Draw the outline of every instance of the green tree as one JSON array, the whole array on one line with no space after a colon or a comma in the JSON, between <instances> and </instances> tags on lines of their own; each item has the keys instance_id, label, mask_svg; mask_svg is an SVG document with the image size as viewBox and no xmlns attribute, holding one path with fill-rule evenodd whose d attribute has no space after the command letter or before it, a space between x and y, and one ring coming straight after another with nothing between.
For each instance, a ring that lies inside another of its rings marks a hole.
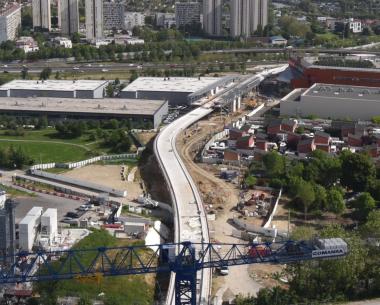
<instances>
[{"instance_id":1,"label":"green tree","mask_svg":"<svg viewBox=\"0 0 380 305\"><path fill-rule=\"evenodd\" d=\"M27 67L23 67L21 71L21 78L25 80L26 79L28 78L28 69Z\"/></svg>"},{"instance_id":2,"label":"green tree","mask_svg":"<svg viewBox=\"0 0 380 305\"><path fill-rule=\"evenodd\" d=\"M307 217L308 210L315 199L315 195L313 187L311 183L305 181L298 186L297 194L296 198L297 198L301 201L304 208L304 215L306 221Z\"/></svg>"},{"instance_id":3,"label":"green tree","mask_svg":"<svg viewBox=\"0 0 380 305\"><path fill-rule=\"evenodd\" d=\"M132 82L138 78L139 76L138 74L134 69L131 73L131 75L129 81Z\"/></svg>"},{"instance_id":4,"label":"green tree","mask_svg":"<svg viewBox=\"0 0 380 305\"><path fill-rule=\"evenodd\" d=\"M284 166L285 162L284 158L280 156L277 152L271 152L263 156L263 163L267 172L268 176L273 177L278 177L283 175L284 173Z\"/></svg>"},{"instance_id":5,"label":"green tree","mask_svg":"<svg viewBox=\"0 0 380 305\"><path fill-rule=\"evenodd\" d=\"M71 35L71 39L73 43L79 43L80 41L80 34L77 32L76 32Z\"/></svg>"},{"instance_id":6,"label":"green tree","mask_svg":"<svg viewBox=\"0 0 380 305\"><path fill-rule=\"evenodd\" d=\"M327 191L327 207L328 211L332 212L338 215L344 212L345 208L345 206L344 199L342 194L339 190L335 188L331 188L331 189Z\"/></svg>"},{"instance_id":7,"label":"green tree","mask_svg":"<svg viewBox=\"0 0 380 305\"><path fill-rule=\"evenodd\" d=\"M339 300L340 299L353 298L362 292L360 283L366 271L366 263L368 252L367 247L363 247L361 239L357 235L347 232L339 226L329 226L320 232L321 238L342 238L347 242L349 250L347 257L336 260L327 260L319 261L316 267L316 262L307 262L299 264L289 264L285 270L290 280L289 285L289 292L294 294L303 299L306 299L308 304L313 304L313 301Z\"/></svg>"},{"instance_id":8,"label":"green tree","mask_svg":"<svg viewBox=\"0 0 380 305\"><path fill-rule=\"evenodd\" d=\"M313 209L322 210L326 209L327 203L327 193L326 189L322 186L318 184L314 184L313 187L315 195L315 199L312 205L312 207Z\"/></svg>"},{"instance_id":9,"label":"green tree","mask_svg":"<svg viewBox=\"0 0 380 305\"><path fill-rule=\"evenodd\" d=\"M316 234L317 233L315 229L313 227L305 226L298 226L294 228L291 233L291 239L294 240L312 240L312 239Z\"/></svg>"},{"instance_id":10,"label":"green tree","mask_svg":"<svg viewBox=\"0 0 380 305\"><path fill-rule=\"evenodd\" d=\"M363 235L367 237L380 238L380 210L373 210L368 213L368 214L366 223L361 227L361 231Z\"/></svg>"},{"instance_id":11,"label":"green tree","mask_svg":"<svg viewBox=\"0 0 380 305\"><path fill-rule=\"evenodd\" d=\"M41 80L45 80L49 79L50 75L51 75L52 71L50 67L46 67L48 68L44 68L41 72L40 74L40 78Z\"/></svg>"},{"instance_id":12,"label":"green tree","mask_svg":"<svg viewBox=\"0 0 380 305\"><path fill-rule=\"evenodd\" d=\"M43 129L47 128L48 124L48 121L46 116L41 116L43 117L39 117L36 125L35 126L36 129Z\"/></svg>"},{"instance_id":13,"label":"green tree","mask_svg":"<svg viewBox=\"0 0 380 305\"><path fill-rule=\"evenodd\" d=\"M376 208L376 202L368 192L364 192L359 195L356 199L353 204L353 206L356 210L355 213L357 218L361 220L366 220L370 212Z\"/></svg>"},{"instance_id":14,"label":"green tree","mask_svg":"<svg viewBox=\"0 0 380 305\"><path fill-rule=\"evenodd\" d=\"M380 115L376 115L378 116L373 116L371 119L372 123L377 124L379 124L380 126Z\"/></svg>"},{"instance_id":15,"label":"green tree","mask_svg":"<svg viewBox=\"0 0 380 305\"><path fill-rule=\"evenodd\" d=\"M257 182L257 180L254 176L250 175L246 177L244 181L245 185L249 187L253 187Z\"/></svg>"},{"instance_id":16,"label":"green tree","mask_svg":"<svg viewBox=\"0 0 380 305\"><path fill-rule=\"evenodd\" d=\"M113 84L109 83L106 87L106 93L108 97L113 97L114 95L115 88L114 88Z\"/></svg>"},{"instance_id":17,"label":"green tree","mask_svg":"<svg viewBox=\"0 0 380 305\"><path fill-rule=\"evenodd\" d=\"M366 190L370 183L370 181L374 180L376 175L376 170L374 164L372 160L368 155L359 153L353 153L345 151L341 154L340 158L342 162L342 174L341 181L342 185L354 191L359 192Z\"/></svg>"}]
</instances>

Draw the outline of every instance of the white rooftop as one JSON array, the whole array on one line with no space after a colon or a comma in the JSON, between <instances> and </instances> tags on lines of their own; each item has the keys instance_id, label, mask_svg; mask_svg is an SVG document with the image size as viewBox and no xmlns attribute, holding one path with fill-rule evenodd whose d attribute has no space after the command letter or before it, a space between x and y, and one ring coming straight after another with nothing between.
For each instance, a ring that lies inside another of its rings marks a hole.
<instances>
[{"instance_id":1,"label":"white rooftop","mask_svg":"<svg viewBox=\"0 0 380 305\"><path fill-rule=\"evenodd\" d=\"M48 80L43 81L41 80L38 81L34 80L14 80L1 86L0 85L0 90L16 89L29 90L47 90L64 91L87 90L95 90L101 86L105 86L109 81L101 80Z\"/></svg>"},{"instance_id":2,"label":"white rooftop","mask_svg":"<svg viewBox=\"0 0 380 305\"><path fill-rule=\"evenodd\" d=\"M195 92L216 82L221 79L217 77L166 77L139 77L121 91L163 91L184 92L188 92L190 93Z\"/></svg>"},{"instance_id":3,"label":"white rooftop","mask_svg":"<svg viewBox=\"0 0 380 305\"><path fill-rule=\"evenodd\" d=\"M162 100L126 99L120 98L88 99L62 98L51 98L47 97L31 98L0 97L0 110L5 111L32 111L60 113L88 113L134 115L154 115L166 102Z\"/></svg>"},{"instance_id":4,"label":"white rooftop","mask_svg":"<svg viewBox=\"0 0 380 305\"><path fill-rule=\"evenodd\" d=\"M35 223L36 221L40 216L38 215L28 215L30 214L27 215L21 220L19 224L21 225L24 224Z\"/></svg>"},{"instance_id":5,"label":"white rooftop","mask_svg":"<svg viewBox=\"0 0 380 305\"><path fill-rule=\"evenodd\" d=\"M35 216L34 215L40 216L43 210L43 208L41 207L34 207L28 211L27 215L31 216L31 215Z\"/></svg>"},{"instance_id":6,"label":"white rooftop","mask_svg":"<svg viewBox=\"0 0 380 305\"><path fill-rule=\"evenodd\" d=\"M330 98L346 100L356 100L375 101L380 102L380 88L374 87L355 86L347 85L338 85L328 84L316 83L304 91L303 96L312 96L322 98Z\"/></svg>"},{"instance_id":7,"label":"white rooftop","mask_svg":"<svg viewBox=\"0 0 380 305\"><path fill-rule=\"evenodd\" d=\"M57 209L52 208L48 208L42 215L42 216L47 217L53 216L57 216Z\"/></svg>"}]
</instances>

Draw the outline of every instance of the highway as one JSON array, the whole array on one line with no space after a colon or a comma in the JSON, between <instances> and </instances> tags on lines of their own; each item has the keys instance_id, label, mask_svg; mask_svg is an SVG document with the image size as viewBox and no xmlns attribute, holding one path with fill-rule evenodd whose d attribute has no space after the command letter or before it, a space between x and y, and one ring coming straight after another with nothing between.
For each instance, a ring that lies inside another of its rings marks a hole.
<instances>
[{"instance_id":1,"label":"highway","mask_svg":"<svg viewBox=\"0 0 380 305\"><path fill-rule=\"evenodd\" d=\"M31 62L16 62L4 63L0 65L0 73L5 71L11 73L20 73L24 66L28 68L28 72L33 73L40 73L45 67L50 67L53 73L58 71L63 72L77 72L79 77L80 73L93 72L99 72L104 73L112 71L118 71L150 69L174 69L193 68L195 63L143 63L103 62L78 63L74 61L66 61L66 59L56 58L55 59L39 60ZM379 46L379 43L373 43L371 44L348 48L331 49L315 48L267 48L255 48L221 49L217 50L201 51L202 54L221 54L258 53L288 53L293 54L298 52L303 53L349 54L371 54L380 55L380 50L370 50ZM212 61L196 63L196 66L205 68L209 66L214 66L218 67L221 64L227 65L234 64L245 64L247 68L253 66L258 65L263 63L263 61L255 61L236 61L230 62ZM280 62L267 60L266 64L271 63L275 64Z\"/></svg>"},{"instance_id":2,"label":"highway","mask_svg":"<svg viewBox=\"0 0 380 305\"><path fill-rule=\"evenodd\" d=\"M78 74L78 78L83 73L101 73L106 76L107 72L140 71L150 69L183 69L187 68L189 69L194 68L194 63L181 63L177 64L161 63L119 63L115 62L99 63L73 63L62 61L56 62L42 61L37 61L35 62L13 63L8 63L0 65L0 73L6 72L11 73L20 73L24 67L22 66L28 67L28 73L40 73L45 68L51 67L53 73L60 72L69 72ZM220 64L227 65L233 64L238 65L244 63L248 68L263 64L263 61L253 61L247 62L243 61L227 62L221 62L216 61L212 62L206 62L198 63L196 67L204 69L210 66L219 67ZM265 64L278 64L278 61L273 61L267 60ZM282 63L287 63L284 60Z\"/></svg>"},{"instance_id":3,"label":"highway","mask_svg":"<svg viewBox=\"0 0 380 305\"><path fill-rule=\"evenodd\" d=\"M179 133L206 116L213 111L213 98L207 103L189 112L161 130L155 140L154 147L154 152L156 156L160 167L163 173L169 189L173 205L174 215L174 242L180 242L189 240L193 242L209 242L209 233L206 215L200 195L196 186L191 176L185 166L177 151L176 144L176 139ZM211 294L211 286L212 274L210 269L203 269L198 275L198 300L197 304L204 305L209 304L209 298ZM264 71L256 75L249 77L249 82L257 85L266 77L272 74L276 74L286 69L287 65L277 68ZM166 302L166 305L174 305L174 276L172 275L170 281ZM221 95L216 95L218 100L230 94L229 89ZM245 87L247 79L244 79L239 87ZM236 87L232 85L231 89Z\"/></svg>"}]
</instances>

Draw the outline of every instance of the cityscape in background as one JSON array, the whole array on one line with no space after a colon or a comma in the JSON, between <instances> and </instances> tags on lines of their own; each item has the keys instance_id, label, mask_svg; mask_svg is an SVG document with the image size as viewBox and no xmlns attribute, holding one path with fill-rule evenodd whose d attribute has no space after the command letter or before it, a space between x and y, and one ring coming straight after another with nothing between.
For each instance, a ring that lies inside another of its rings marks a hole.
<instances>
[{"instance_id":1,"label":"cityscape in background","mask_svg":"<svg viewBox=\"0 0 380 305\"><path fill-rule=\"evenodd\" d=\"M380 305L380 0L24 0L16 1L0 0L0 305L365 305Z\"/></svg>"}]
</instances>

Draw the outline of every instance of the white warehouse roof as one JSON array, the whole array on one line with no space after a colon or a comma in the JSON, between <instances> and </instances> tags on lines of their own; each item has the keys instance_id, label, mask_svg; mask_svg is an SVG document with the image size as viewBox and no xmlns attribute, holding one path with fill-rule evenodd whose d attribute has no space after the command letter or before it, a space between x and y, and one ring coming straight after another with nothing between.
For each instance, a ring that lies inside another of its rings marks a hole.
<instances>
[{"instance_id":1,"label":"white warehouse roof","mask_svg":"<svg viewBox=\"0 0 380 305\"><path fill-rule=\"evenodd\" d=\"M8 98L0 97L0 111L13 111L11 112L35 111L47 113L79 113L106 114L135 115L154 115L165 103L165 101L159 100L129 99L116 98L92 99L81 99L78 103L78 99L70 98L16 98L12 97Z\"/></svg>"},{"instance_id":2,"label":"white warehouse roof","mask_svg":"<svg viewBox=\"0 0 380 305\"><path fill-rule=\"evenodd\" d=\"M63 91L90 90L95 90L100 87L106 85L109 81L101 80L47 80L43 81L29 80L14 80L1 86L0 85L0 90L7 90L11 89L16 90L40 90Z\"/></svg>"},{"instance_id":3,"label":"white warehouse roof","mask_svg":"<svg viewBox=\"0 0 380 305\"><path fill-rule=\"evenodd\" d=\"M357 86L345 85L337 85L316 83L308 89L306 89L302 95L306 97L309 96L317 97L323 99L327 98L342 99L342 101L347 100L375 101L380 102L380 88L372 87Z\"/></svg>"},{"instance_id":4,"label":"white warehouse roof","mask_svg":"<svg viewBox=\"0 0 380 305\"><path fill-rule=\"evenodd\" d=\"M217 77L166 77L139 77L134 81L122 90L123 92L148 91L154 91L187 92L192 93L211 85L221 79Z\"/></svg>"}]
</instances>

